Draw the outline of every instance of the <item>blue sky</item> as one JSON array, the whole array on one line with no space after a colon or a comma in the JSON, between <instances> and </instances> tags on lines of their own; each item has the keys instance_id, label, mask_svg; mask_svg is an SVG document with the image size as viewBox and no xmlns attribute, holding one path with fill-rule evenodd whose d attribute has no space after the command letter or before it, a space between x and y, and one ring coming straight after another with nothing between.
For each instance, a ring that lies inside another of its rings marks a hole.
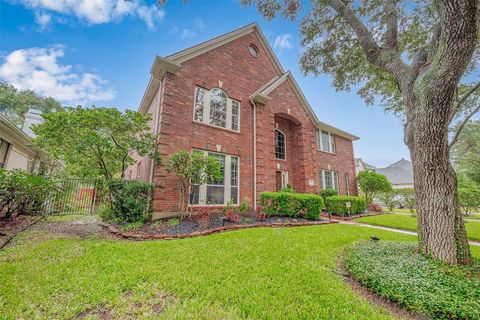
<instances>
[{"instance_id":1,"label":"blue sky","mask_svg":"<svg viewBox=\"0 0 480 320\"><path fill-rule=\"evenodd\" d=\"M33 89L42 94L52 95L66 105L80 103L88 105L114 106L120 109L137 109L149 77L149 71L155 55L165 56L255 21L259 23L267 38L285 69L291 70L321 121L326 122L361 137L355 144L355 155L377 166L388 165L403 157L409 159L408 150L403 143L403 129L401 123L394 115L385 113L381 106L367 106L355 92L337 92L331 84L331 78L327 75L318 78L302 75L298 64L300 52L299 20L292 22L278 18L268 23L259 15L254 7L242 7L237 1L190 1L186 6L176 1L170 1L163 7L156 6L155 1L139 0L101 0L102 7L91 7L91 0L20 0L10 1L0 0L0 79L15 83L19 87Z\"/></svg>"}]
</instances>

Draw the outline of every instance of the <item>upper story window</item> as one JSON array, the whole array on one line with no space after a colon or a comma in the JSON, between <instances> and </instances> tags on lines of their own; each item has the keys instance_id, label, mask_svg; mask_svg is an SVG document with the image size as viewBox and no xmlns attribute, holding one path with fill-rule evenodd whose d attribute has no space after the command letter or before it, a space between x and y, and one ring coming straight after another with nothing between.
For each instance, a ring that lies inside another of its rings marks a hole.
<instances>
[{"instance_id":1,"label":"upper story window","mask_svg":"<svg viewBox=\"0 0 480 320\"><path fill-rule=\"evenodd\" d=\"M322 151L328 152L331 153L336 153L335 138L334 134L321 130L317 130L317 147Z\"/></svg>"},{"instance_id":2,"label":"upper story window","mask_svg":"<svg viewBox=\"0 0 480 320\"><path fill-rule=\"evenodd\" d=\"M240 102L232 99L227 96L226 92L219 88L215 88L208 90L200 87L196 87L195 93L194 120L200 122L235 131L239 131L240 125Z\"/></svg>"},{"instance_id":3,"label":"upper story window","mask_svg":"<svg viewBox=\"0 0 480 320\"><path fill-rule=\"evenodd\" d=\"M0 138L0 168L4 168L6 163L7 157L8 152L10 144L4 140Z\"/></svg>"},{"instance_id":4,"label":"upper story window","mask_svg":"<svg viewBox=\"0 0 480 320\"><path fill-rule=\"evenodd\" d=\"M275 158L278 159L285 160L286 158L286 141L285 134L280 131L281 130L275 129Z\"/></svg>"}]
</instances>

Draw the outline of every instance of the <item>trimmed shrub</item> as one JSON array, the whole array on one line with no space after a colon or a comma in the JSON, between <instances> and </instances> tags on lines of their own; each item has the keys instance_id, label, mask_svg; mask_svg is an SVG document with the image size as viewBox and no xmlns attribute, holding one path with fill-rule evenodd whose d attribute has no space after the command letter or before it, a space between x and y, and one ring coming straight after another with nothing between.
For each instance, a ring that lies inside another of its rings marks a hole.
<instances>
[{"instance_id":1,"label":"trimmed shrub","mask_svg":"<svg viewBox=\"0 0 480 320\"><path fill-rule=\"evenodd\" d=\"M282 192L262 192L260 195L260 202L265 213L269 216L274 216L272 215L304 218L311 219L318 219L324 204L323 200L319 195L298 193Z\"/></svg>"},{"instance_id":2,"label":"trimmed shrub","mask_svg":"<svg viewBox=\"0 0 480 320\"><path fill-rule=\"evenodd\" d=\"M366 206L365 200L363 197L349 196L331 196L326 198L326 203L327 211L334 215L343 216L347 216L353 214L364 213ZM350 210L347 208L346 203L350 202L351 206Z\"/></svg>"},{"instance_id":3,"label":"trimmed shrub","mask_svg":"<svg viewBox=\"0 0 480 320\"><path fill-rule=\"evenodd\" d=\"M378 204L374 203L372 203L368 205L368 210L372 212L381 212L383 211L382 207Z\"/></svg>"},{"instance_id":4,"label":"trimmed shrub","mask_svg":"<svg viewBox=\"0 0 480 320\"><path fill-rule=\"evenodd\" d=\"M323 199L325 203L326 198L332 196L338 196L338 191L332 188L328 188L320 190L319 194Z\"/></svg>"},{"instance_id":5,"label":"trimmed shrub","mask_svg":"<svg viewBox=\"0 0 480 320\"><path fill-rule=\"evenodd\" d=\"M108 182L108 186L111 196L111 215L112 219L118 222L127 223L142 221L146 221L150 219L151 207L151 197L153 188L153 184L139 181L113 180Z\"/></svg>"},{"instance_id":6,"label":"trimmed shrub","mask_svg":"<svg viewBox=\"0 0 480 320\"><path fill-rule=\"evenodd\" d=\"M7 219L16 214L25 214L29 215L42 214L45 202L54 186L53 182L42 177L19 169L8 171L0 168L0 217L2 216Z\"/></svg>"}]
</instances>

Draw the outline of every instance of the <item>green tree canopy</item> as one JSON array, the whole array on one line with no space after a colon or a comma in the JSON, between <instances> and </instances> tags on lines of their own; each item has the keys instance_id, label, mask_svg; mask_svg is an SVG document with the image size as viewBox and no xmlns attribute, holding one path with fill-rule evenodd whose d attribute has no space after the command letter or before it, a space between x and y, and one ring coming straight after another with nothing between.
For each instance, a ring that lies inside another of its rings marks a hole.
<instances>
[{"instance_id":1,"label":"green tree canopy","mask_svg":"<svg viewBox=\"0 0 480 320\"><path fill-rule=\"evenodd\" d=\"M392 189L391 184L386 177L382 174L377 173L372 171L365 170L360 172L357 176L357 182L362 191L365 193L365 198L367 205L372 202L376 194L389 191Z\"/></svg>"},{"instance_id":2,"label":"green tree canopy","mask_svg":"<svg viewBox=\"0 0 480 320\"><path fill-rule=\"evenodd\" d=\"M18 90L13 86L5 82L0 82L0 113L4 114L12 121L18 125L23 123L25 113L31 108L39 109L44 114L53 111L59 111L63 109L59 102L57 102L53 97L42 97L38 95L33 91L29 90Z\"/></svg>"},{"instance_id":3,"label":"green tree canopy","mask_svg":"<svg viewBox=\"0 0 480 320\"><path fill-rule=\"evenodd\" d=\"M458 138L458 142L454 145L452 154L455 167L458 173L465 176L479 186L480 186L480 120L475 120L467 123Z\"/></svg>"},{"instance_id":4,"label":"green tree canopy","mask_svg":"<svg viewBox=\"0 0 480 320\"><path fill-rule=\"evenodd\" d=\"M33 142L57 159L65 163L67 172L72 175L82 177L103 177L108 180L114 178L119 178L123 179L126 167L135 162L131 155L135 152L142 156L147 156L159 161L156 151L156 136L150 132L149 122L151 118L150 114L143 115L137 112L127 110L122 112L114 108L103 108L97 107L86 108L80 107L68 108L62 111L49 113L44 116L45 123L34 126L33 130L37 136Z\"/></svg>"}]
</instances>

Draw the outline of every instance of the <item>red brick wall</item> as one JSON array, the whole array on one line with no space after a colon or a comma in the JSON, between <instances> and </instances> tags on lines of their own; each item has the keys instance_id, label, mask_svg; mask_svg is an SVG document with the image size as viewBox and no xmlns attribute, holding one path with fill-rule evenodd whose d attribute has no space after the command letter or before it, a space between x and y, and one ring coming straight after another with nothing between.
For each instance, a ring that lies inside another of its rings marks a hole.
<instances>
[{"instance_id":1,"label":"red brick wall","mask_svg":"<svg viewBox=\"0 0 480 320\"><path fill-rule=\"evenodd\" d=\"M239 200L245 197L253 199L253 109L248 100L250 95L278 74L254 33L251 33L185 62L176 74L167 74L162 84L163 93L161 98L159 151L165 164L169 155L180 149L190 150L196 148L240 156L240 187ZM318 169L329 166L339 172L340 191L344 194L343 172L348 171L351 178L351 193L355 193L353 151L351 141L337 137L337 155L324 154L316 150L315 127L300 103L289 83L285 82L271 93L272 100L265 105L257 105L257 192L268 190L275 190L275 172L279 162L282 169L289 170L290 182L298 191L318 192L319 178ZM194 90L196 85L209 89L220 86L219 81L223 90L232 98L240 101L240 133L207 126L193 121ZM176 177L167 173L164 165L155 167L154 178L155 188L153 205L155 211L173 211L177 209L179 191ZM274 131L276 121L281 129L287 136L287 161L276 161L274 151ZM248 46L252 42L260 49L260 56L256 59L248 53ZM314 179L315 185L309 187L307 179Z\"/></svg>"}]
</instances>

